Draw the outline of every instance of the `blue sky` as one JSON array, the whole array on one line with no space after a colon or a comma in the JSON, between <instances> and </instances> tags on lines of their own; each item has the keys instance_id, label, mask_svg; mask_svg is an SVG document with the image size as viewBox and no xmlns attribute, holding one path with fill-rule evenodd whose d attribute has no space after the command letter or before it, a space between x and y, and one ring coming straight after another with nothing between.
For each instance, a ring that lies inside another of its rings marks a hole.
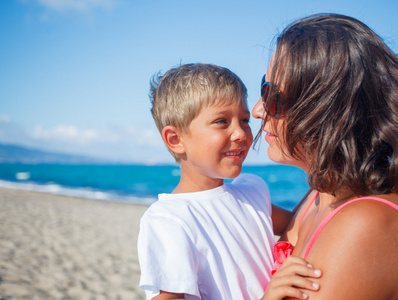
<instances>
[{"instance_id":1,"label":"blue sky","mask_svg":"<svg viewBox=\"0 0 398 300\"><path fill-rule=\"evenodd\" d=\"M158 71L164 72L178 64L195 62L212 63L227 67L239 75L247 86L249 107L253 107L259 96L259 83L269 61L273 37L291 21L310 14L322 12L334 12L353 16L366 23L382 37L394 52L398 52L398 1L375 0L349 1L289 0L281 1L247 0L243 1L191 0L148 1L124 0L7 0L0 3L0 143L14 144L68 153L88 155L127 162L153 163L173 161L163 144L150 114L150 104L148 96L150 77ZM247 159L248 163L267 163L266 144L263 140L259 152L252 151ZM253 132L257 132L260 124L257 120L251 120Z\"/></svg>"}]
</instances>

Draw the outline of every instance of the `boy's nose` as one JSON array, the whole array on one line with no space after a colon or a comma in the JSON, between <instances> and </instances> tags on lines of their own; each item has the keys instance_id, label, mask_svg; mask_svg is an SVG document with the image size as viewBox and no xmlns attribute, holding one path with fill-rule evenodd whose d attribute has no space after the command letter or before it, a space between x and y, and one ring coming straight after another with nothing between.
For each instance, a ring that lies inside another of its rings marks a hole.
<instances>
[{"instance_id":1,"label":"boy's nose","mask_svg":"<svg viewBox=\"0 0 398 300\"><path fill-rule=\"evenodd\" d=\"M236 126L234 129L234 131L231 137L232 140L238 140L242 141L246 140L247 136L246 135L246 131L240 126Z\"/></svg>"}]
</instances>

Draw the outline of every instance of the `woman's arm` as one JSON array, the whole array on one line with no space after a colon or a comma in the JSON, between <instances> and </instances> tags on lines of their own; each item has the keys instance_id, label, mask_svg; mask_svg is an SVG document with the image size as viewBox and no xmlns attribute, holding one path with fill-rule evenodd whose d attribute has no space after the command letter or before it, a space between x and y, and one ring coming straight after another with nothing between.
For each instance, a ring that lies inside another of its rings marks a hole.
<instances>
[{"instance_id":1,"label":"woman's arm","mask_svg":"<svg viewBox=\"0 0 398 300\"><path fill-rule=\"evenodd\" d=\"M291 221L293 216L293 213L278 206L272 204L272 216L273 228L274 234L279 236L282 235L285 230Z\"/></svg>"},{"instance_id":2,"label":"woman's arm","mask_svg":"<svg viewBox=\"0 0 398 300\"><path fill-rule=\"evenodd\" d=\"M278 206L272 204L272 217L274 234L280 236L290 227L291 227L294 222L294 217L302 206L306 201L309 195L312 191L311 188L300 201L293 210L294 211L289 211L282 208Z\"/></svg>"},{"instance_id":3,"label":"woman's arm","mask_svg":"<svg viewBox=\"0 0 398 300\"><path fill-rule=\"evenodd\" d=\"M348 206L338 213L328 224L320 234L309 253L307 260L322 270L323 274L322 278L314 280L321 285L321 289L315 293L309 290L308 294L311 300L327 300L338 299L355 300L359 299L364 300L388 300L397 298L398 266L398 257L397 253L398 241L397 233L398 227L397 212L386 205L371 201L362 201Z\"/></svg>"}]
</instances>

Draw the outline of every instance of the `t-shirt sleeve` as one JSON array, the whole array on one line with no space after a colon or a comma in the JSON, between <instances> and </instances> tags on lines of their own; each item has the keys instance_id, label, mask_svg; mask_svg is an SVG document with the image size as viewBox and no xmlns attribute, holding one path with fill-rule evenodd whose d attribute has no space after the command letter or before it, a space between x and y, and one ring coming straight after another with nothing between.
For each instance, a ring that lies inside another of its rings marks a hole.
<instances>
[{"instance_id":1,"label":"t-shirt sleeve","mask_svg":"<svg viewBox=\"0 0 398 300\"><path fill-rule=\"evenodd\" d=\"M187 230L182 223L167 217L148 214L144 215L141 220L138 241L138 252L141 272L140 287L144 289L149 300L159 294L160 290L176 293L185 293L187 299L200 299L198 288L197 275L197 261L196 248Z\"/></svg>"}]
</instances>

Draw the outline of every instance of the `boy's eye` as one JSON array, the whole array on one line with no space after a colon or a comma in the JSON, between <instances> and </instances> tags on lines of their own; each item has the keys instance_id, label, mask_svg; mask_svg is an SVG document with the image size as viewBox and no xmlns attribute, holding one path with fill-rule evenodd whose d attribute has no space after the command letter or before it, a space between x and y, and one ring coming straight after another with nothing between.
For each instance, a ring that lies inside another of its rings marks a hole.
<instances>
[{"instance_id":1,"label":"boy's eye","mask_svg":"<svg viewBox=\"0 0 398 300\"><path fill-rule=\"evenodd\" d=\"M246 118L242 120L242 124L243 123L247 124L250 123L250 119L248 118Z\"/></svg>"},{"instance_id":2,"label":"boy's eye","mask_svg":"<svg viewBox=\"0 0 398 300\"><path fill-rule=\"evenodd\" d=\"M216 123L221 124L225 124L228 122L224 119L219 119L214 122Z\"/></svg>"}]
</instances>

